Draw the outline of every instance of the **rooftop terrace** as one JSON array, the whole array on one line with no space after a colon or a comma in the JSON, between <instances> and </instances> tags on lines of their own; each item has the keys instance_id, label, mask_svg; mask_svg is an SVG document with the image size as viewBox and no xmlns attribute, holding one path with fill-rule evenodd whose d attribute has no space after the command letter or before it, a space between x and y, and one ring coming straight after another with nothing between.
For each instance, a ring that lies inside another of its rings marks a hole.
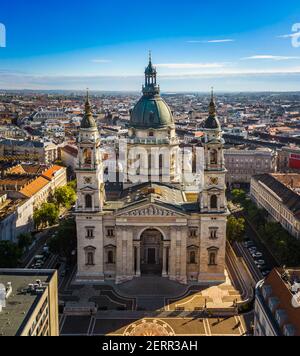
<instances>
[{"instance_id":1,"label":"rooftop terrace","mask_svg":"<svg viewBox=\"0 0 300 356\"><path fill-rule=\"evenodd\" d=\"M6 301L6 306L0 313L0 336L16 336L23 329L40 299L42 295L28 292L28 284L34 284L38 279L44 284L49 283L55 271L46 270L42 270L37 273L37 271L25 270L0 270L0 282L6 286L10 281L12 285L12 293Z\"/></svg>"}]
</instances>

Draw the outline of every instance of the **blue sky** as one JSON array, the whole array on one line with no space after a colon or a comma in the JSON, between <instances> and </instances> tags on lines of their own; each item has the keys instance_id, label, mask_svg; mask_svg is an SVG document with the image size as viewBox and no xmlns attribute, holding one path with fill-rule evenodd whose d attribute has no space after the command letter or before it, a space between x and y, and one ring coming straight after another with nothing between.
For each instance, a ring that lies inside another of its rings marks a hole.
<instances>
[{"instance_id":1,"label":"blue sky","mask_svg":"<svg viewBox=\"0 0 300 356\"><path fill-rule=\"evenodd\" d=\"M166 0L162 1L118 0L50 0L12 0L1 4L0 11L0 22L6 26L6 48L0 48L0 88L17 89L83 89L87 87L96 90L140 90L149 49L153 51L153 61L158 67L160 83L163 91L207 91L214 85L217 91L287 91L300 90L300 47L292 46L292 38L300 29L292 29L294 24L300 23L300 0L277 1L265 0L240 1L234 0L208 2L200 0Z\"/></svg>"}]
</instances>

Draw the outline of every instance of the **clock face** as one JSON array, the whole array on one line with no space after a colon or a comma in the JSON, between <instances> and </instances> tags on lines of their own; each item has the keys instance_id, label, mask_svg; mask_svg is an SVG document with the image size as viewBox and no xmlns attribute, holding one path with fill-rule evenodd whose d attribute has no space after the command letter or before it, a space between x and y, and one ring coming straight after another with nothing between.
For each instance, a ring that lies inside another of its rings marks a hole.
<instances>
[{"instance_id":1,"label":"clock face","mask_svg":"<svg viewBox=\"0 0 300 356\"><path fill-rule=\"evenodd\" d=\"M90 177L84 177L84 183L87 184L91 184L92 180Z\"/></svg>"},{"instance_id":2,"label":"clock face","mask_svg":"<svg viewBox=\"0 0 300 356\"><path fill-rule=\"evenodd\" d=\"M213 185L218 185L219 183L219 179L216 177L211 177L210 180L210 184Z\"/></svg>"}]
</instances>

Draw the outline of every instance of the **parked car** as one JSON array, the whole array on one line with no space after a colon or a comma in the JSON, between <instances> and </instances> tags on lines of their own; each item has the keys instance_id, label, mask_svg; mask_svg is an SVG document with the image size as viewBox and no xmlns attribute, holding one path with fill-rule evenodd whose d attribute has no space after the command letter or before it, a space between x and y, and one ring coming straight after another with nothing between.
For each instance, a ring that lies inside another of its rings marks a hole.
<instances>
[{"instance_id":1,"label":"parked car","mask_svg":"<svg viewBox=\"0 0 300 356\"><path fill-rule=\"evenodd\" d=\"M255 245L253 241L249 241L245 242L244 246L249 249L250 248L255 247Z\"/></svg>"},{"instance_id":2,"label":"parked car","mask_svg":"<svg viewBox=\"0 0 300 356\"><path fill-rule=\"evenodd\" d=\"M263 256L263 254L259 252L255 252L257 253L253 253L252 256L253 258L257 259L261 259Z\"/></svg>"},{"instance_id":3,"label":"parked car","mask_svg":"<svg viewBox=\"0 0 300 356\"><path fill-rule=\"evenodd\" d=\"M266 264L264 260L257 260L259 261L255 261L255 264L258 266L265 266L265 264Z\"/></svg>"}]
</instances>

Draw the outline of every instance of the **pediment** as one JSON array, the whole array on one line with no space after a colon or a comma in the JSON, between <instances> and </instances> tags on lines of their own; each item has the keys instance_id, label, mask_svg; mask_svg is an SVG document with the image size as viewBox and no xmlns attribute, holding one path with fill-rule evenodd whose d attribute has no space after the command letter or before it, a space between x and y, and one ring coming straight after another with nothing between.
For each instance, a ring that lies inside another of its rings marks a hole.
<instances>
[{"instance_id":1,"label":"pediment","mask_svg":"<svg viewBox=\"0 0 300 356\"><path fill-rule=\"evenodd\" d=\"M116 216L133 217L185 217L187 216L183 213L178 212L176 209L172 210L171 208L166 208L156 204L148 204L150 205L145 205L138 208L134 207L129 208L125 209Z\"/></svg>"},{"instance_id":2,"label":"pediment","mask_svg":"<svg viewBox=\"0 0 300 356\"><path fill-rule=\"evenodd\" d=\"M94 192L95 190L95 189L89 186L85 186L85 187L81 189L81 191L86 192Z\"/></svg>"}]
</instances>

